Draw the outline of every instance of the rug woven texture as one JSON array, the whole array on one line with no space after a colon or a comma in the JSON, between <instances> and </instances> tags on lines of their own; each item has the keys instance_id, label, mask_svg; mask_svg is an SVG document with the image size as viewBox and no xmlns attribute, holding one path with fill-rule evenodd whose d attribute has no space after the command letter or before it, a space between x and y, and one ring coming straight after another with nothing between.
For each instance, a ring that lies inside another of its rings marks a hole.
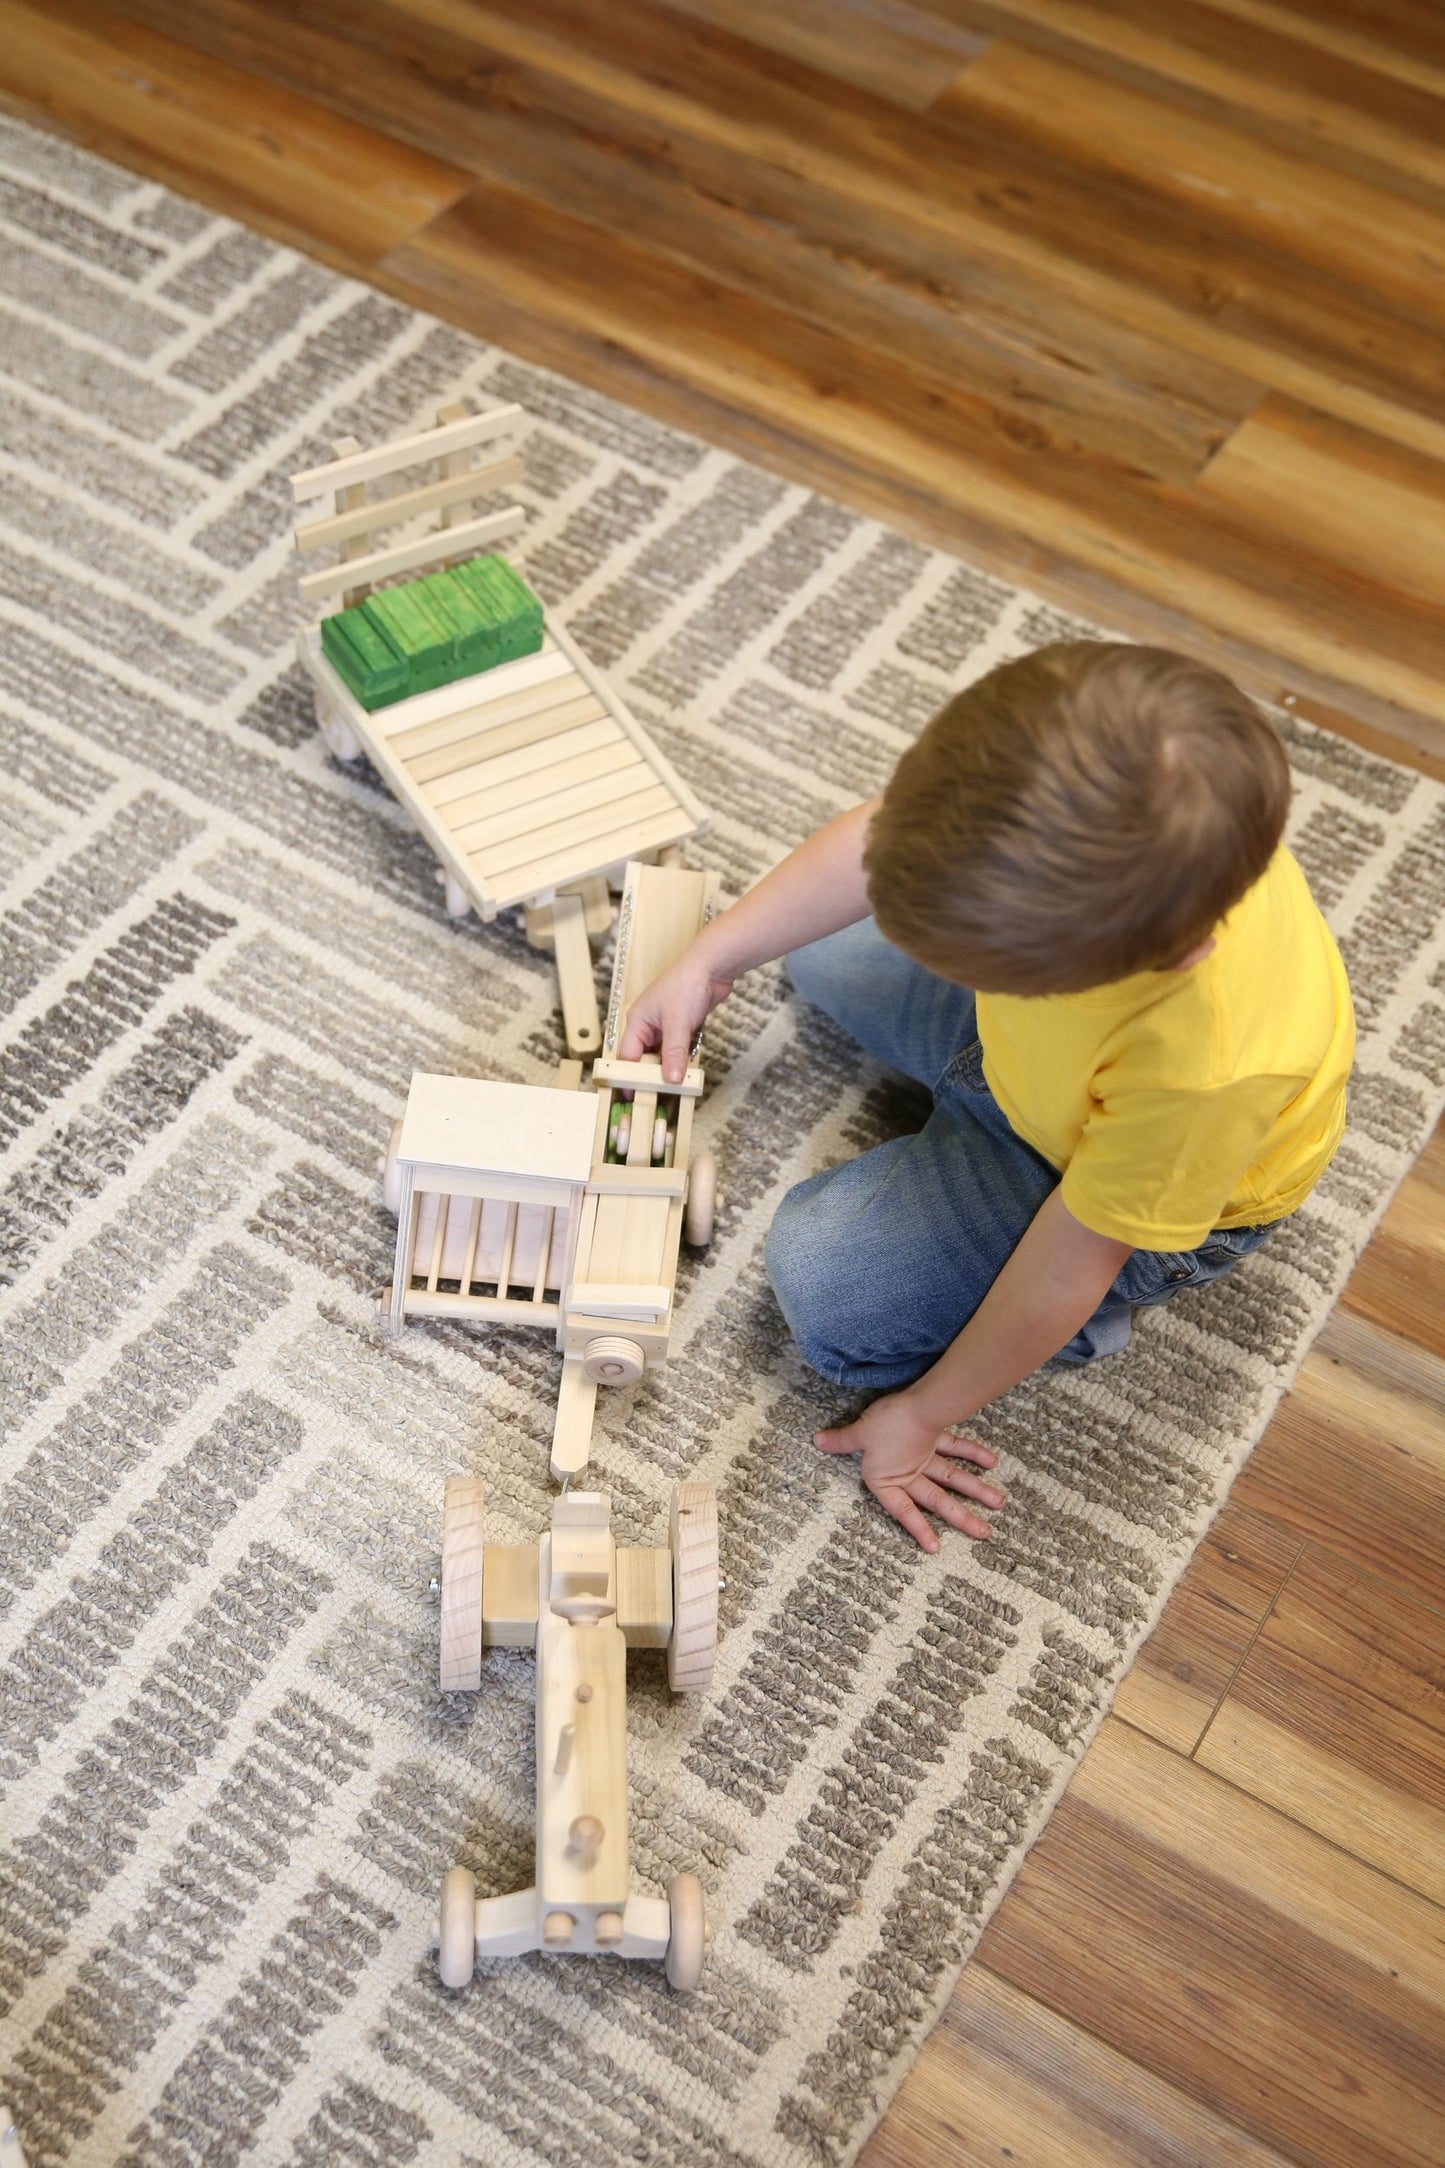
<instances>
[{"instance_id":1,"label":"rug woven texture","mask_svg":"<svg viewBox=\"0 0 1445 2168\"><path fill-rule=\"evenodd\" d=\"M328 2163L843 2168L879 2115L1445 1096L1445 794L1430 783L1286 720L1297 783L1292 839L1346 949L1362 1026L1349 1133L1324 1183L1270 1247L1212 1290L1141 1318L1130 1351L1086 1373L1039 1375L986 1413L1011 1500L991 1543L921 1555L808 1439L842 1404L791 1351L761 1265L771 1211L793 1181L916 1123L919 1103L763 971L746 980L709 1029L702 1135L719 1153L726 1204L711 1252L685 1261L667 1370L601 1402L594 1463L622 1541L664 1541L670 1483L703 1476L719 1485L726 1592L715 1690L674 1702L656 1657L630 1663L634 1873L644 1889L698 1870L718 1932L702 1991L676 1999L654 1966L536 1958L484 1967L465 1993L441 1990L426 1948L440 1874L460 1857L490 1893L530 1882L533 1659L492 1651L478 1696L440 1697L430 1599L445 1475L486 1477L490 1541L535 1541L552 1502L546 1462L559 1359L538 1336L440 1328L380 1336L371 1299L391 1268L375 1163L415 1067L545 1082L561 1047L551 968L513 924L449 923L427 849L371 773L327 757L297 667L288 477L348 432L371 444L460 399L525 403L528 525L513 560L613 680L714 814L702 852L735 893L821 821L875 788L942 698L992 664L1076 627L1034 597L429 320L125 173L0 123L0 481L1 1271L0 2078L35 2164Z\"/></svg>"}]
</instances>

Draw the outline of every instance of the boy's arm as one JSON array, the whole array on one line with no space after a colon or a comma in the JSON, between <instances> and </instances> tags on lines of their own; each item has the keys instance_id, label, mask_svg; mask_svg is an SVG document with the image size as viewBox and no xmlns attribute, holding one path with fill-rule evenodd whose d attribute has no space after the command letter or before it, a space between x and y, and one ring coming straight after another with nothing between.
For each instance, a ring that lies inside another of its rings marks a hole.
<instances>
[{"instance_id":1,"label":"boy's arm","mask_svg":"<svg viewBox=\"0 0 1445 2168\"><path fill-rule=\"evenodd\" d=\"M866 917L869 910L862 860L867 829L877 803L876 797L848 811L813 834L729 909L713 920L674 964L645 987L629 1011L618 1054L628 1060L660 1047L665 1080L677 1083L684 1075L689 1049L707 1015L731 990L733 982L746 971Z\"/></svg>"},{"instance_id":2,"label":"boy's arm","mask_svg":"<svg viewBox=\"0 0 1445 2168\"><path fill-rule=\"evenodd\" d=\"M831 1453L861 1452L865 1485L926 1551L937 1551L940 1540L925 1515L931 1512L971 1537L987 1536L988 1524L962 1501L970 1497L991 1508L1004 1503L1002 1492L957 1464L961 1459L988 1470L998 1457L974 1440L955 1438L947 1426L964 1421L1059 1351L1088 1320L1133 1250L1129 1244L1096 1234L1072 1216L1057 1189L1049 1195L971 1320L930 1370L913 1385L875 1401L856 1422L841 1429L816 1433L815 1443Z\"/></svg>"}]
</instances>

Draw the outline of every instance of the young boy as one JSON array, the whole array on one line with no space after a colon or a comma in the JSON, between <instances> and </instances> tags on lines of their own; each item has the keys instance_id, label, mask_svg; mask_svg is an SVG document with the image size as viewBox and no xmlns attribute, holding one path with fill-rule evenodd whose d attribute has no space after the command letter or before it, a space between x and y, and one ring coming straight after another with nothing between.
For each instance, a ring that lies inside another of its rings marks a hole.
<instances>
[{"instance_id":1,"label":"young boy","mask_svg":"<svg viewBox=\"0 0 1445 2168\"><path fill-rule=\"evenodd\" d=\"M950 1430L1051 1357L1085 1363L1128 1343L1131 1310L1220 1276L1301 1203L1328 1163L1342 1131L1355 1029L1343 964L1297 864L1281 842L1291 785L1282 745L1250 701L1222 675L1161 649L1070 641L999 668L947 704L903 757L883 795L829 822L716 921L633 1005L620 1050L628 1058L660 1047L665 1077L680 1078L693 1036L741 973L784 954L794 984L879 1058L932 1088L935 1109L922 1130L803 1181L783 1199L769 1237L768 1270L805 1359L834 1383L882 1392L853 1424L816 1436L825 1451L860 1452L865 1484L927 1551L939 1547L928 1513L977 1538L1003 1495L985 1479L997 1456Z\"/></svg>"}]
</instances>

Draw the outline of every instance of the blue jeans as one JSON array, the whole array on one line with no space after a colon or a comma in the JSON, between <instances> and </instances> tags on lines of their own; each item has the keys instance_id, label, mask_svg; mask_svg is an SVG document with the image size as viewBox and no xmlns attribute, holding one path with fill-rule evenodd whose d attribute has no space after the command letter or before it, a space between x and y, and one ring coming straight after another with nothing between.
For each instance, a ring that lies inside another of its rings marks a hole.
<instances>
[{"instance_id":1,"label":"blue jeans","mask_svg":"<svg viewBox=\"0 0 1445 2168\"><path fill-rule=\"evenodd\" d=\"M886 1390L907 1384L932 1365L970 1318L1059 1178L1058 1170L1014 1133L984 1080L972 992L935 976L884 940L871 919L794 952L786 961L796 989L841 1024L871 1055L932 1089L935 1106L922 1130L811 1177L786 1193L770 1230L766 1262L780 1306L804 1357L821 1375L842 1386ZM1270 1226L1215 1230L1197 1250L1181 1253L1135 1250L1092 1317L1059 1354L1065 1362L1084 1363L1127 1346L1133 1308L1167 1301L1183 1287L1207 1285L1267 1238Z\"/></svg>"}]
</instances>

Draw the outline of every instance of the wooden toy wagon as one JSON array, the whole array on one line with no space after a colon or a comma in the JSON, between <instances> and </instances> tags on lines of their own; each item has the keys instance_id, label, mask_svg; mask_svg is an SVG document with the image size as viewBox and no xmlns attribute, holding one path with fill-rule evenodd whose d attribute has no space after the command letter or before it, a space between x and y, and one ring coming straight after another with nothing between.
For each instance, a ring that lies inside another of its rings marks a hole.
<instances>
[{"instance_id":1,"label":"wooden toy wagon","mask_svg":"<svg viewBox=\"0 0 1445 2168\"><path fill-rule=\"evenodd\" d=\"M619 1548L612 1537L606 1498L576 1491L556 1499L549 1532L538 1545L499 1547L484 1543L481 1483L459 1476L446 1484L441 1581L441 1686L447 1691L479 1688L484 1646L501 1645L536 1649L536 1824L535 1883L524 1891L477 1900L475 1875L459 1865L445 1874L434 1938L442 1983L456 1989L470 1982L476 1960L535 1951L662 1959L670 1985L685 1992L699 1984L707 1938L702 1885L691 1872L673 1877L665 1900L632 1890L629 1867L625 1666L628 1647L666 1648L670 1682L677 1691L701 1691L710 1683L717 1635L718 1553L715 1494L707 1483L675 1485L667 1548Z\"/></svg>"},{"instance_id":2,"label":"wooden toy wagon","mask_svg":"<svg viewBox=\"0 0 1445 2168\"><path fill-rule=\"evenodd\" d=\"M503 909L522 907L529 941L556 954L568 1051L593 1056L601 1043L589 948L611 925L611 896L629 859L655 859L707 825L704 810L617 696L503 561L481 556L524 525L524 510L514 504L451 524L461 512L512 487L523 475L519 455L469 463L525 418L521 407L507 404L473 416L460 407L442 408L435 427L364 452L353 439L338 440L333 461L292 477L296 502L328 496L335 509L295 528L300 551L338 550L336 561L300 578L302 602L341 610L302 630L298 653L313 685L320 729L338 758L367 753L436 853L449 913L492 919ZM388 484L422 466L439 468L439 478L368 500L368 484ZM443 523L417 536L376 545L378 535L437 516ZM375 587L402 574L418 575L406 586Z\"/></svg>"},{"instance_id":3,"label":"wooden toy wagon","mask_svg":"<svg viewBox=\"0 0 1445 2168\"><path fill-rule=\"evenodd\" d=\"M416 1074L403 1118L394 1129L383 1172L383 1194L398 1220L393 1282L382 1308L394 1331L414 1317L448 1317L549 1329L564 1357L551 1454L552 1473L564 1481L587 1465L597 1387L633 1382L667 1355L680 1241L704 1246L711 1238L716 1176L711 1153L691 1154L693 1110L704 1085L702 1069L691 1065L680 1085L664 1084L659 1060L622 1062L614 1052L635 995L690 943L715 908L715 878L708 873L633 863L626 869L603 1054L592 1067L593 1091L582 1091L580 1064L564 1062L558 1086L529 1086Z\"/></svg>"}]
</instances>

